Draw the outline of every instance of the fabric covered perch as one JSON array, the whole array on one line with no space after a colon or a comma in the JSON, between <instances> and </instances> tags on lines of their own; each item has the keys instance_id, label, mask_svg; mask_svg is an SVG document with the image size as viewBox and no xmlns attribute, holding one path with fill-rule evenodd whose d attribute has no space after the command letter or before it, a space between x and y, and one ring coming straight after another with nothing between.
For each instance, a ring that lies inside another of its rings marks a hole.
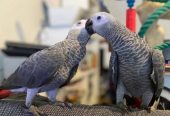
<instances>
[{"instance_id":1,"label":"fabric covered perch","mask_svg":"<svg viewBox=\"0 0 170 116\"><path fill-rule=\"evenodd\" d=\"M51 104L49 103L47 98L39 96L36 96L33 102L33 106L34 105L31 110L26 108L24 104L25 100L24 101L25 96L24 94L20 94L18 95L14 95L0 101L0 116L43 116L119 116L123 115L128 116L146 116L144 115L151 116L168 116L170 115L170 111L166 110L159 110L149 113L146 111L128 112L124 112L119 109L114 105L107 106L97 105L90 105L92 106L86 105L81 105L75 104L65 103L65 106L61 106L60 104L64 104L62 102L58 102L54 104ZM38 113L41 112L41 114Z\"/></svg>"}]
</instances>

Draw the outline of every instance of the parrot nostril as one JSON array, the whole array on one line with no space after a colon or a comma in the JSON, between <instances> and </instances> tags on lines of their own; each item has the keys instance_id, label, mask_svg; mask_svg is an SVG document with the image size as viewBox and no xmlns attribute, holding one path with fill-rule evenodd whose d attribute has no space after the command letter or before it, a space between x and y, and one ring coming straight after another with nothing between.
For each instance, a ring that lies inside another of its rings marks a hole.
<instances>
[{"instance_id":1,"label":"parrot nostril","mask_svg":"<svg viewBox=\"0 0 170 116\"><path fill-rule=\"evenodd\" d=\"M80 23L82 22L78 22L78 25L82 24Z\"/></svg>"}]
</instances>

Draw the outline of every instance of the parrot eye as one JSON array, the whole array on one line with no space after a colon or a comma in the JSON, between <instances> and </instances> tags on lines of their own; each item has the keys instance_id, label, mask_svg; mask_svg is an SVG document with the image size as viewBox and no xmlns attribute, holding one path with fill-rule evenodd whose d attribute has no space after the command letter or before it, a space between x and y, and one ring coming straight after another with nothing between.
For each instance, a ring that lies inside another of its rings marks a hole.
<instances>
[{"instance_id":1,"label":"parrot eye","mask_svg":"<svg viewBox=\"0 0 170 116\"><path fill-rule=\"evenodd\" d=\"M97 16L97 20L100 20L101 18L101 16Z\"/></svg>"},{"instance_id":2,"label":"parrot eye","mask_svg":"<svg viewBox=\"0 0 170 116\"><path fill-rule=\"evenodd\" d=\"M76 23L79 25L82 23L80 22Z\"/></svg>"}]
</instances>

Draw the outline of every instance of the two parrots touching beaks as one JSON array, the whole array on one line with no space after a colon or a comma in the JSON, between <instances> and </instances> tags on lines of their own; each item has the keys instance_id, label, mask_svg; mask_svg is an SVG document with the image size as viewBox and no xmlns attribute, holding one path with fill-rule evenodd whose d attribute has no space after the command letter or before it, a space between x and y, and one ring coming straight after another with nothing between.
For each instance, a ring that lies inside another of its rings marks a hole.
<instances>
[{"instance_id":1,"label":"two parrots touching beaks","mask_svg":"<svg viewBox=\"0 0 170 116\"><path fill-rule=\"evenodd\" d=\"M26 106L29 107L30 106L35 95L39 92L47 92L48 97L51 102L56 102L57 89L64 84L70 81L76 72L80 61L82 60L86 53L86 45L91 35L95 33L103 37L110 43L112 47L112 51L110 59L110 64L112 72L112 79L116 86L116 104L122 103L125 94L135 97L140 98L142 101L141 107L146 108L150 106L152 101L157 101L159 98L164 84L164 80L163 76L164 72L164 58L161 52L162 51L151 49L147 43L136 34L127 29L124 25L120 24L112 15L104 12L100 12L93 15L88 21L84 20L81 20L75 24L73 26L70 30L67 37L64 41L58 43L46 49L40 51L32 55L24 62L20 65L17 69L8 79L3 81L0 85L0 89L7 89L13 92L27 92L26 101Z\"/></svg>"}]
</instances>

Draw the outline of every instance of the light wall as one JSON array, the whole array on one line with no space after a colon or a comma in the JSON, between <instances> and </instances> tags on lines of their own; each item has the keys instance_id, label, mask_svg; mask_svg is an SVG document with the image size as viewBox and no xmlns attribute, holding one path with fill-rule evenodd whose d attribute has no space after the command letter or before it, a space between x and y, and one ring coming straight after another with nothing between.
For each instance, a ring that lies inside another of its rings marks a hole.
<instances>
[{"instance_id":1,"label":"light wall","mask_svg":"<svg viewBox=\"0 0 170 116\"><path fill-rule=\"evenodd\" d=\"M42 24L43 18L42 1L44 0L1 0L0 3L0 48L4 47L4 43L9 40L12 41L22 41L28 43L36 43L38 39L38 34L40 30ZM112 0L104 0L106 4L110 9L111 10L113 15L120 21L125 24L127 4L125 0L120 1ZM51 3L55 2L55 4L60 4L64 6L70 6L71 4L84 5L85 8L89 8L87 6L88 0L80 0L73 1L73 3L66 1L68 0L63 0L59 3L54 0L50 0ZM170 38L170 21L168 21L162 20L158 22L165 28L165 38ZM138 32L141 25L137 16L137 32ZM142 1L143 0L136 0L135 5L135 6L139 5Z\"/></svg>"},{"instance_id":2,"label":"light wall","mask_svg":"<svg viewBox=\"0 0 170 116\"><path fill-rule=\"evenodd\" d=\"M12 41L21 41L29 43L36 43L39 30L40 30L42 24L43 18L42 1L40 0L1 0L0 3L0 48L4 47L4 43L9 40Z\"/></svg>"}]
</instances>

